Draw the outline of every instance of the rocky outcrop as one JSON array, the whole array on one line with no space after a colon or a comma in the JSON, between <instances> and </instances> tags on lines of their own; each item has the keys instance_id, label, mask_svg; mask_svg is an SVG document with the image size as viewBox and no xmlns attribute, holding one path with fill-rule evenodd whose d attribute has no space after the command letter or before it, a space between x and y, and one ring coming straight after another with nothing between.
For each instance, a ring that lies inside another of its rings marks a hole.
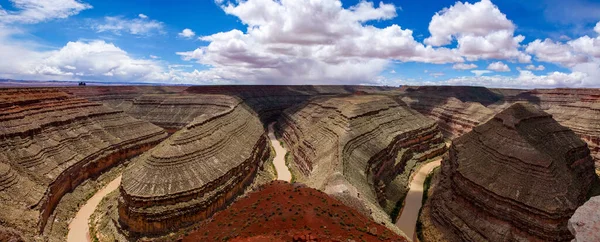
<instances>
[{"instance_id":1,"label":"rocky outcrop","mask_svg":"<svg viewBox=\"0 0 600 242\"><path fill-rule=\"evenodd\" d=\"M428 202L430 207L430 213L421 216L429 216L446 240L451 241L565 241L573 238L567 228L567 221L579 206L583 204L595 178L592 159L585 143L572 131L553 120L552 116L525 103L517 103L506 109L484 124L477 127L470 132L454 140L448 154L442 162L441 179Z\"/></svg>"},{"instance_id":2,"label":"rocky outcrop","mask_svg":"<svg viewBox=\"0 0 600 242\"><path fill-rule=\"evenodd\" d=\"M310 186L337 196L344 196L348 203L358 203L357 208L364 210L391 212L396 203L405 192L407 181L413 166L417 163L439 155L445 152L445 145L434 121L427 118L406 106L386 96L372 95L359 95L357 96L331 97L318 97L296 107L286 110L277 127L288 149L293 157L294 165L301 173L300 181L306 183Z\"/></svg>"},{"instance_id":3,"label":"rocky outcrop","mask_svg":"<svg viewBox=\"0 0 600 242\"><path fill-rule=\"evenodd\" d=\"M231 97L222 103L231 105L227 110L198 116L189 124L156 147L134 160L124 173L120 189L121 196L119 200L119 220L125 231L129 231L132 236L159 235L180 229L207 218L230 203L251 182L262 163L269 158L270 152L265 130L257 116L237 98Z\"/></svg>"},{"instance_id":4,"label":"rocky outcrop","mask_svg":"<svg viewBox=\"0 0 600 242\"><path fill-rule=\"evenodd\" d=\"M292 184L282 181L273 181L272 183L262 186L255 191L240 199L225 210L221 211L211 219L199 224L196 230L182 238L183 241L295 241L353 241L349 238L360 238L364 241L378 241L401 242L409 241L404 237L396 234L388 229L324 193L297 183Z\"/></svg>"},{"instance_id":5,"label":"rocky outcrop","mask_svg":"<svg viewBox=\"0 0 600 242\"><path fill-rule=\"evenodd\" d=\"M600 241L600 196L596 196L587 201L586 203L577 209L571 218L568 223L568 228L575 238L573 241L576 242Z\"/></svg>"},{"instance_id":6,"label":"rocky outcrop","mask_svg":"<svg viewBox=\"0 0 600 242\"><path fill-rule=\"evenodd\" d=\"M39 233L45 226L54 209L64 194L69 192L86 179L97 176L103 171L154 146L168 135L164 130L154 125L131 117L121 112L81 98L77 98L55 89L6 89L0 91L0 207L3 211L0 216L1 223L20 230L29 235Z\"/></svg>"}]
</instances>

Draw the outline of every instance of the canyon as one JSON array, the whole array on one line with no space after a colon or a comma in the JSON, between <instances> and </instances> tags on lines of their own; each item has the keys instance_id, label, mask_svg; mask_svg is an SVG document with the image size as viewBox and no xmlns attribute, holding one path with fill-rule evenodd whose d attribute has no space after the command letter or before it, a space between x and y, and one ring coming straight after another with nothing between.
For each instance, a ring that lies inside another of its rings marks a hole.
<instances>
[{"instance_id":1,"label":"canyon","mask_svg":"<svg viewBox=\"0 0 600 242\"><path fill-rule=\"evenodd\" d=\"M424 224L424 241L501 240L509 238L535 241L552 239L562 241L585 235L586 226L567 225L568 220L585 201L597 178L593 167L600 175L600 89L491 89L480 87L454 87L286 86L103 86L0 89L0 197L0 238L23 239L27 241L62 241L67 238L46 231L71 222L81 224L90 213L79 219L55 213L63 203L74 203L62 210L84 205L95 190L70 202L62 200L76 189L90 189L81 185L111 171L110 182L124 170L118 190L112 193L102 190L89 202L106 212L99 215L112 227L111 231L94 231L94 235L112 233L122 240L209 239L204 226L214 227L220 239L234 237L239 241L270 239L308 241L316 239L332 240L352 235L379 241L383 237L397 241L411 241L421 194L409 194L409 184L422 182L430 163L444 156L442 164L422 211L415 234L420 234L420 224ZM269 227L257 228L232 219L251 215L275 219L264 222ZM309 207L319 203L320 211L294 211L295 206ZM394 222L397 213L411 218ZM348 213L360 217L359 223L347 217ZM324 215L323 220L302 219ZM282 206L268 206L276 200ZM430 229L432 224L440 227L439 231ZM294 212L276 215L286 209ZM274 179L291 181L270 183ZM279 228L289 233L274 233ZM476 220L465 219L475 214ZM254 205L259 208L242 209Z\"/></svg>"},{"instance_id":2,"label":"canyon","mask_svg":"<svg viewBox=\"0 0 600 242\"><path fill-rule=\"evenodd\" d=\"M414 166L419 163L442 154L447 149L435 122L412 110L406 105L386 96L372 95L356 95L341 97L317 97L296 107L286 110L276 126L289 150L293 161L291 167L296 170L297 181L326 192L347 204L372 217L378 222L384 223L392 229L397 229L390 221L389 217L398 202L407 192L408 179Z\"/></svg>"},{"instance_id":3,"label":"canyon","mask_svg":"<svg viewBox=\"0 0 600 242\"><path fill-rule=\"evenodd\" d=\"M16 229L30 237L42 233L48 224L53 222L52 214L63 195L69 192L86 179L95 177L99 174L126 159L144 152L166 138L167 134L162 128L126 115L121 111L111 109L102 105L55 90L39 89L9 89L0 91L0 159L0 208L2 212L0 218L3 224Z\"/></svg>"}]
</instances>

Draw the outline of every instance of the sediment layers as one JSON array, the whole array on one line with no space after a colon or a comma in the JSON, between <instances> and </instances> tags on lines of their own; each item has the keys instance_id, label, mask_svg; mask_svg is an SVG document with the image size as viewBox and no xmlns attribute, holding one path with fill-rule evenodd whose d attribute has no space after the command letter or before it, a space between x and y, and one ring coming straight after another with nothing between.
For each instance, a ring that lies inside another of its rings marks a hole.
<instances>
[{"instance_id":1,"label":"sediment layers","mask_svg":"<svg viewBox=\"0 0 600 242\"><path fill-rule=\"evenodd\" d=\"M119 207L119 219L122 227L133 236L158 235L177 230L209 217L215 212L227 206L251 182L262 163L269 158L270 152L265 130L257 116L237 98L232 97L222 103L230 103L229 109L220 112L200 115L189 124L156 147L135 159L124 173L120 190Z\"/></svg>"},{"instance_id":2,"label":"sediment layers","mask_svg":"<svg viewBox=\"0 0 600 242\"><path fill-rule=\"evenodd\" d=\"M462 135L470 131L478 125L492 118L495 113L493 109L488 108L479 103L473 102L463 102L458 99L453 97L446 98L442 97L431 96L427 97L420 97L419 99L411 98L403 98L402 100L408 104L412 108L432 119L437 121L439 128L447 139L453 139Z\"/></svg>"},{"instance_id":3,"label":"sediment layers","mask_svg":"<svg viewBox=\"0 0 600 242\"><path fill-rule=\"evenodd\" d=\"M535 108L531 104L515 103L484 124L477 127L470 132L454 140L448 154L442 162L441 179L427 203L431 212L421 216L429 216L446 240L451 241L563 241L573 239L567 228L567 221L578 207L584 203L595 176L590 152L585 143L572 131L553 120L551 115Z\"/></svg>"},{"instance_id":4,"label":"sediment layers","mask_svg":"<svg viewBox=\"0 0 600 242\"><path fill-rule=\"evenodd\" d=\"M0 217L2 223L31 235L43 230L53 211L63 195L71 190L88 178L97 176L103 171L125 159L132 157L154 146L166 137L167 133L159 127L131 117L122 112L108 108L99 103L94 103L82 98L77 98L55 89L6 89L0 91L0 204L3 211Z\"/></svg>"},{"instance_id":5,"label":"sediment layers","mask_svg":"<svg viewBox=\"0 0 600 242\"><path fill-rule=\"evenodd\" d=\"M316 86L306 85L292 86L270 85L262 85L258 86L252 85L226 86L192 86L185 90L186 93L199 94L225 94L239 97L251 108L259 115L263 123L270 123L278 119L285 109L289 108L305 101L314 96L318 95L322 96L342 94L369 93L382 93L392 91L394 88L386 87L360 86Z\"/></svg>"},{"instance_id":6,"label":"sediment layers","mask_svg":"<svg viewBox=\"0 0 600 242\"><path fill-rule=\"evenodd\" d=\"M412 167L417 163L442 154L446 147L434 121L427 118L406 106L386 96L374 95L358 95L339 97L317 97L303 104L285 111L277 126L288 149L293 157L294 165L301 173L300 181L333 195L346 197L347 204L351 200L359 201L357 205L359 209L375 212L374 210L390 212L403 194Z\"/></svg>"},{"instance_id":7,"label":"sediment layers","mask_svg":"<svg viewBox=\"0 0 600 242\"><path fill-rule=\"evenodd\" d=\"M204 95L192 94L146 94L133 99L131 107L126 110L126 113L136 118L150 122L165 129L171 134L193 121L197 117L203 114L219 113L229 109L236 101L228 96L203 94Z\"/></svg>"}]
</instances>

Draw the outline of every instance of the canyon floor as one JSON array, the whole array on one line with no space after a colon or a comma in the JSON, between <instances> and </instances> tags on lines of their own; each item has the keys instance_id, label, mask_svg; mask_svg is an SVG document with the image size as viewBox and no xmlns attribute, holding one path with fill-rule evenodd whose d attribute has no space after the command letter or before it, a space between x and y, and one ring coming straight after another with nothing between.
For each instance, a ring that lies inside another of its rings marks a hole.
<instances>
[{"instance_id":1,"label":"canyon floor","mask_svg":"<svg viewBox=\"0 0 600 242\"><path fill-rule=\"evenodd\" d=\"M424 189L424 182L427 176L434 168L439 167L441 163L441 159L439 159L426 164L425 164L419 168L417 172L414 176L410 184L410 189L404 201L405 204L402 212L396 223L399 229L403 231L408 237L414 240L415 236L415 229L420 210L422 205L422 201Z\"/></svg>"},{"instance_id":2,"label":"canyon floor","mask_svg":"<svg viewBox=\"0 0 600 242\"><path fill-rule=\"evenodd\" d=\"M121 175L116 178L107 185L95 194L80 208L75 217L69 224L69 232L67 236L67 242L74 242L91 241L89 233L89 218L94 212L96 208L104 197L110 193L118 188L121 182Z\"/></svg>"},{"instance_id":3,"label":"canyon floor","mask_svg":"<svg viewBox=\"0 0 600 242\"><path fill-rule=\"evenodd\" d=\"M268 128L269 132L268 135L272 146L275 150L276 155L273 161L277 174L277 179L289 182L291 181L292 177L291 173L285 162L285 155L287 151L275 137L273 127L275 123L271 123Z\"/></svg>"}]
</instances>

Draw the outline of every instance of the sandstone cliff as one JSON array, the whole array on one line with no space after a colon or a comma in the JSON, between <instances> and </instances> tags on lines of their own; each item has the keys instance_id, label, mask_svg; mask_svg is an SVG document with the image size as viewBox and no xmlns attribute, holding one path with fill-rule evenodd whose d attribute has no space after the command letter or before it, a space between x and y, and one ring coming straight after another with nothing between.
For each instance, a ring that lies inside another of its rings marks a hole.
<instances>
[{"instance_id":1,"label":"sandstone cliff","mask_svg":"<svg viewBox=\"0 0 600 242\"><path fill-rule=\"evenodd\" d=\"M426 241L446 240L451 241L569 241L572 237L567 228L567 221L578 207L584 203L595 176L590 152L585 143L572 131L553 120L551 115L537 109L530 104L518 103L506 109L484 124L477 127L470 132L454 140L449 153L442 162L441 180L434 190L422 215L433 221L433 227L439 229L441 238L430 238Z\"/></svg>"},{"instance_id":2,"label":"sandstone cliff","mask_svg":"<svg viewBox=\"0 0 600 242\"><path fill-rule=\"evenodd\" d=\"M367 213L373 212L378 222L390 219L384 212L390 213L406 191L407 180L413 167L417 163L442 154L445 150L445 145L434 121L429 119L388 97L376 95L333 97L318 97L296 107L286 110L277 127L288 149L293 157L294 165L300 172L299 181L338 197Z\"/></svg>"},{"instance_id":3,"label":"sandstone cliff","mask_svg":"<svg viewBox=\"0 0 600 242\"><path fill-rule=\"evenodd\" d=\"M237 98L230 97L222 103L229 104L227 110L215 113L200 115L184 128L174 134L161 144L134 160L124 173L120 190L121 194L119 201L119 220L125 231L131 232L131 237L164 234L193 224L209 217L215 212L227 206L251 182L262 163L269 158L270 152L265 130L257 116Z\"/></svg>"},{"instance_id":4,"label":"sandstone cliff","mask_svg":"<svg viewBox=\"0 0 600 242\"><path fill-rule=\"evenodd\" d=\"M40 233L48 222L52 222L51 216L61 197L88 178L97 176L104 170L124 160L147 150L165 138L167 134L164 130L152 124L135 119L121 112L81 98L77 98L55 89L0 89L0 211L0 223L19 230L30 236Z\"/></svg>"}]
</instances>

